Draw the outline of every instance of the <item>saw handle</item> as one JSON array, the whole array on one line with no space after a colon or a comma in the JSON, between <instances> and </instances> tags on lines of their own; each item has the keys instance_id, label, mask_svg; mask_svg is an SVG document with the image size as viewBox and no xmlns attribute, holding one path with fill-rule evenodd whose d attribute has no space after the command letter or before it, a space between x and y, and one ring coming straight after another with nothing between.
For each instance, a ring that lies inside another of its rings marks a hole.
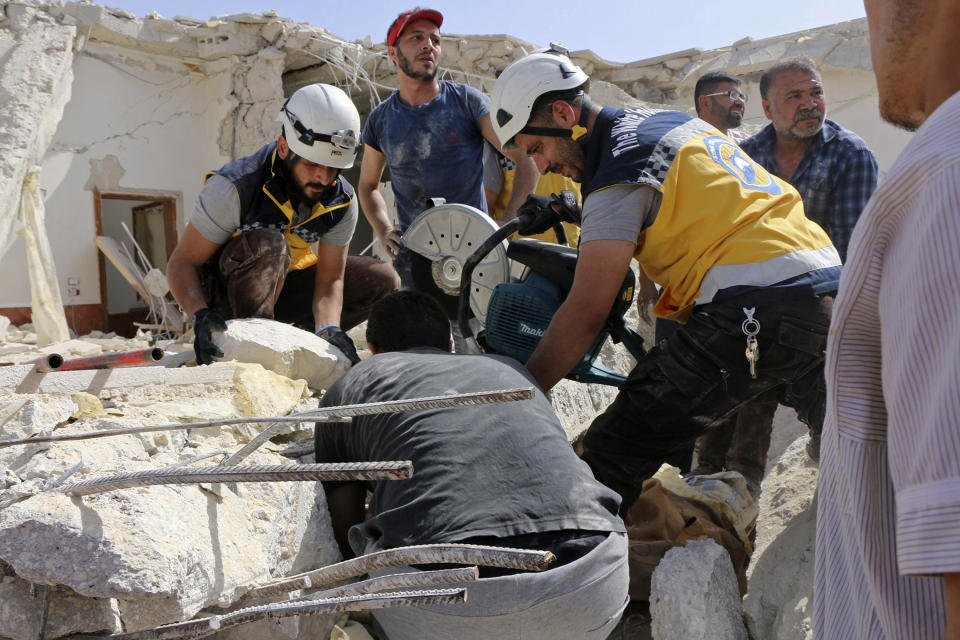
<instances>
[{"instance_id":1,"label":"saw handle","mask_svg":"<svg viewBox=\"0 0 960 640\"><path fill-rule=\"evenodd\" d=\"M567 236L561 220L580 225L580 210L575 194L567 189L558 194L553 194L549 196L529 195L523 205L518 208L517 216L506 223L490 236L464 263L460 281L460 294L458 300L457 323L464 340L474 337L469 326L469 304L472 282L472 274L476 266L501 242L518 231L525 234L534 234L553 228L557 236L558 244L567 245Z\"/></svg>"},{"instance_id":2,"label":"saw handle","mask_svg":"<svg viewBox=\"0 0 960 640\"><path fill-rule=\"evenodd\" d=\"M533 214L522 214L518 212L518 216L507 222L484 241L464 263L460 281L460 293L458 301L457 323L464 340L474 337L469 326L469 304L472 282L472 274L476 267L497 245L517 231L523 217L528 215L532 218Z\"/></svg>"}]
</instances>

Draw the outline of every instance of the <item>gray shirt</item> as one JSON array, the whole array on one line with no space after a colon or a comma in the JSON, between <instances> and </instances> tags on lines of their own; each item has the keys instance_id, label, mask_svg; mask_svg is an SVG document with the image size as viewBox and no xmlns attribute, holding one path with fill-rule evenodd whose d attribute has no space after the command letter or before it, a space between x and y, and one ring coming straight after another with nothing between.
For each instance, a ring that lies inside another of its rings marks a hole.
<instances>
[{"instance_id":1,"label":"gray shirt","mask_svg":"<svg viewBox=\"0 0 960 640\"><path fill-rule=\"evenodd\" d=\"M197 230L207 239L219 245L225 244L240 225L240 207L236 189L230 180L217 174L212 174L206 182L197 199L190 221ZM335 246L347 246L352 238L358 217L357 201L355 197L348 207L346 215L321 238L320 243ZM307 218L311 212L311 207L301 205L293 222L298 222Z\"/></svg>"},{"instance_id":2,"label":"gray shirt","mask_svg":"<svg viewBox=\"0 0 960 640\"><path fill-rule=\"evenodd\" d=\"M408 480L369 483L374 495L370 508L373 517L351 529L350 546L358 553L413 544L450 542L483 536L505 537L559 531L625 531L618 514L619 496L595 480L585 463L576 457L547 398L537 390L534 400L356 417L351 423L323 423L316 425L316 462L412 460L415 474ZM351 368L323 397L323 406L382 401L469 392L537 386L518 362L502 356L452 354L435 349L426 348L377 355Z\"/></svg>"},{"instance_id":3,"label":"gray shirt","mask_svg":"<svg viewBox=\"0 0 960 640\"><path fill-rule=\"evenodd\" d=\"M640 232L653 224L660 206L661 196L660 192L650 186L642 185L615 185L592 192L586 199L583 206L580 244L594 240L625 240L636 243Z\"/></svg>"}]
</instances>

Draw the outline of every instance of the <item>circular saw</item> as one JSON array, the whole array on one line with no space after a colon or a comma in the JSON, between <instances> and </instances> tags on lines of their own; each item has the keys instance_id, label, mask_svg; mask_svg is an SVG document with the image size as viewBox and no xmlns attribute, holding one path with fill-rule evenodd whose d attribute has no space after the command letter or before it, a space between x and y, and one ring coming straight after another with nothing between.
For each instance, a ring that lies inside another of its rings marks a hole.
<instances>
[{"instance_id":1,"label":"circular saw","mask_svg":"<svg viewBox=\"0 0 960 640\"><path fill-rule=\"evenodd\" d=\"M410 250L414 283L415 287L438 300L452 320L456 318L464 262L500 227L488 215L476 208L461 204L439 204L424 211L412 222L403 236L403 245ZM490 299L496 286L509 280L510 267L507 255L507 244L504 240L486 255L474 270L471 281L469 307L475 317L484 325Z\"/></svg>"}]
</instances>

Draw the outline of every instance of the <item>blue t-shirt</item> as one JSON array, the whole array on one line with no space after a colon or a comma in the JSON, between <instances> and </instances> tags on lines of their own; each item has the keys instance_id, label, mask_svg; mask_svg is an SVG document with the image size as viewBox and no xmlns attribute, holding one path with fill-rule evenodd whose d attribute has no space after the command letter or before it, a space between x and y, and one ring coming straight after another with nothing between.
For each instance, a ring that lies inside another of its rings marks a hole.
<instances>
[{"instance_id":1,"label":"blue t-shirt","mask_svg":"<svg viewBox=\"0 0 960 640\"><path fill-rule=\"evenodd\" d=\"M438 96L425 105L413 106L403 102L397 91L370 113L363 131L363 142L385 155L396 203L401 230L405 230L415 217L425 209L427 198L442 197L449 203L462 203L487 211L483 187L482 157L484 140L478 121L489 112L488 100L482 93L466 85L442 81Z\"/></svg>"}]
</instances>

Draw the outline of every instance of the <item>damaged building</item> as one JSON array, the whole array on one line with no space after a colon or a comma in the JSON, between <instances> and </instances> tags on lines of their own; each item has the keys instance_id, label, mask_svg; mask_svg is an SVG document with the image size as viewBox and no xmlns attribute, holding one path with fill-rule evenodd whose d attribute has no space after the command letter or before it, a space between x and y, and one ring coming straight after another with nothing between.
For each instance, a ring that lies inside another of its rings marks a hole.
<instances>
[{"instance_id":1,"label":"damaged building","mask_svg":"<svg viewBox=\"0 0 960 640\"><path fill-rule=\"evenodd\" d=\"M252 152L277 135L276 114L287 95L312 82L334 83L349 93L363 118L396 88L396 75L382 43L345 41L317 26L299 24L270 12L210 18L136 16L89 2L0 2L0 270L0 360L14 365L0 368L0 432L4 441L52 433L123 428L142 425L280 415L317 408L317 397L345 363L320 343L311 352L288 355L280 337L240 336L238 362L193 369L79 371L39 377L29 362L54 350L72 358L151 345L144 334L126 340L106 332L134 336L137 322L149 324L150 298L131 284L119 246L135 240L151 265L162 272L192 209L206 171ZM135 434L83 443L34 444L0 449L0 639L56 638L75 633L126 633L191 618L213 619L227 611L259 602L250 589L339 561L319 483L257 483L143 487L79 498L54 489L101 474L143 471L226 454L248 443L262 427L242 422L225 428ZM570 55L592 78L594 99L612 105L647 103L693 111L693 85L702 73L722 70L742 78L749 97L743 127L750 132L766 124L759 98L758 77L773 60L805 54L821 65L830 118L857 132L876 153L882 176L910 136L880 121L865 19L756 41L746 39L716 50L687 50L624 64L605 61L586 49ZM815 468L804 456L804 430L791 412L780 409L762 500L747 598L728 605L744 637L801 639L809 635ZM504 67L539 46L505 35L443 35L442 76L487 91ZM611 390L564 381L552 397L570 438L613 398ZM327 637L335 617L302 616L219 631L219 638ZM293 422L278 441L267 444L249 459L260 466L290 463L283 451L307 442L312 424ZM701 628L711 630L710 592L670 605L703 612ZM351 253L370 248L373 233L360 222ZM604 356L614 369L630 370L630 357L612 350ZM677 576L664 575L654 583L667 600ZM735 580L732 576L707 574L703 580ZM360 164L345 174L355 185Z\"/></svg>"}]
</instances>

